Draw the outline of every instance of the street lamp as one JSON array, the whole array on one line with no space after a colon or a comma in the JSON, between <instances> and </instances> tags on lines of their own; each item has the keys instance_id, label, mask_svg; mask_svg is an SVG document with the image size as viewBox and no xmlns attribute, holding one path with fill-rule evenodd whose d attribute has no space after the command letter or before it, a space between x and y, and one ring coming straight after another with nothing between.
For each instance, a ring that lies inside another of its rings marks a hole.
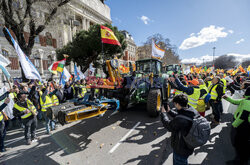
<instances>
[{"instance_id":1,"label":"street lamp","mask_svg":"<svg viewBox=\"0 0 250 165\"><path fill-rule=\"evenodd\" d=\"M214 61L215 51L216 47L213 47L213 68L214 66Z\"/></svg>"}]
</instances>

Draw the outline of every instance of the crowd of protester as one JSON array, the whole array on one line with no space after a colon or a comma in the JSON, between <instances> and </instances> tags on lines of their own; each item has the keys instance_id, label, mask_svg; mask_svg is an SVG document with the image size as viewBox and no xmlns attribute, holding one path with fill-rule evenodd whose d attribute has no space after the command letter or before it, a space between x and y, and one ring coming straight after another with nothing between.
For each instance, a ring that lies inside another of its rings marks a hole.
<instances>
[{"instance_id":1,"label":"crowd of protester","mask_svg":"<svg viewBox=\"0 0 250 165\"><path fill-rule=\"evenodd\" d=\"M173 101L175 108L171 109L167 103L162 106L162 111L160 115L164 126L168 131L172 132L171 137L171 143L173 150L173 165L188 164L188 157L193 154L195 148L190 147L185 139L193 126L193 122L198 116L207 117L206 110L212 109L211 122L211 127L215 127L220 124L222 115L226 112L223 108L222 99L223 99L237 106L230 106L228 112L233 114L231 133L232 144L235 149L236 155L234 159L227 162L229 164L238 165L236 164L247 165L249 159L250 137L250 78L245 74L238 74L234 75L219 73L221 74L200 74L174 75L167 79L174 91ZM87 91L86 86L86 82L84 79L80 81L69 80L63 87L54 81L50 81L42 84L38 81L31 81L27 83L18 83L0 97L0 101L4 99L4 103L0 107L0 152L5 152L4 139L5 139L7 127L11 123L12 127L17 126L24 127L24 135L27 145L40 139L36 135L37 124L39 120L45 122L46 133L50 135L53 130L57 129L56 122L51 119L47 116L47 108L58 105L72 99L82 99ZM10 101L9 97L14 100L13 114L14 118L10 120L2 111Z\"/></svg>"},{"instance_id":2,"label":"crowd of protester","mask_svg":"<svg viewBox=\"0 0 250 165\"><path fill-rule=\"evenodd\" d=\"M174 89L174 97L172 101L175 107L171 109L168 104L162 105L161 119L164 126L167 130L171 132L171 143L173 150L173 165L188 165L188 157L193 154L195 148L189 146L186 138L192 127L195 119L199 116L207 117L211 122L211 128L215 127L220 124L223 113L234 113L233 114L231 133L231 141L235 151L236 155L233 160L228 160L225 164L232 165L247 165L250 157L249 147L250 149L250 79L248 75L239 73L235 75L221 73L217 74L190 74L184 75L173 75L168 79L172 89ZM223 109L222 99L224 99L232 104L237 106L229 106L229 112L225 108ZM212 108L212 114L209 119L206 114L206 110ZM185 116L184 118L179 116Z\"/></svg>"},{"instance_id":3,"label":"crowd of protester","mask_svg":"<svg viewBox=\"0 0 250 165\"><path fill-rule=\"evenodd\" d=\"M24 135L27 145L29 145L33 142L39 140L39 137L36 136L36 132L38 120L44 121L46 130L46 133L50 135L53 130L57 129L56 122L51 119L47 116L47 108L58 105L72 99L79 99L83 98L85 93L87 92L86 87L86 82L83 78L81 81L77 81L71 80L66 83L64 87L63 87L54 81L49 81L46 83L41 84L39 81L31 81L27 83L17 83L10 89L0 97L0 101L4 99L4 103L0 107L0 152L5 152L4 140L6 135L6 131L9 124L12 127L20 127L24 128ZM10 101L10 98L14 100L13 113L14 119L9 119L7 115L2 111L7 105Z\"/></svg>"}]
</instances>

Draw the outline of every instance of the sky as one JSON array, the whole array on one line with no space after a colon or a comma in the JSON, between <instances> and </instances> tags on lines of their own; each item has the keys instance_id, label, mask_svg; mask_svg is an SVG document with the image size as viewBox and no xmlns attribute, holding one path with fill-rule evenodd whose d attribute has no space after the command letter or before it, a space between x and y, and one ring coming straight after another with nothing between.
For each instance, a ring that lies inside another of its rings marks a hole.
<instances>
[{"instance_id":1,"label":"sky","mask_svg":"<svg viewBox=\"0 0 250 165\"><path fill-rule=\"evenodd\" d=\"M183 62L200 61L206 60L208 61L212 59L213 51L213 47L216 47L215 52L216 57L221 55L230 54L234 55L238 58L250 56L250 0L106 0L106 4L111 8L111 18L114 26L117 26L119 30L127 30L132 36L137 46L141 45L148 39L146 38L152 35L158 33L162 34L165 38L169 38L172 44L178 46L178 53Z\"/></svg>"}]
</instances>

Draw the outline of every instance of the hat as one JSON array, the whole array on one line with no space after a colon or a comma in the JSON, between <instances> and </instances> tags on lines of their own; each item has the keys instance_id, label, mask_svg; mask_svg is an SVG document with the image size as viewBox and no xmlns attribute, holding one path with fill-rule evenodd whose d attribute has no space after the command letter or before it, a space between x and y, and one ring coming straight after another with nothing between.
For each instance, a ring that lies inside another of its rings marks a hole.
<instances>
[{"instance_id":1,"label":"hat","mask_svg":"<svg viewBox=\"0 0 250 165\"><path fill-rule=\"evenodd\" d=\"M195 79L194 79L190 81L187 81L191 84L195 86L199 85L199 81Z\"/></svg>"},{"instance_id":2,"label":"hat","mask_svg":"<svg viewBox=\"0 0 250 165\"><path fill-rule=\"evenodd\" d=\"M246 96L250 96L250 88L249 86L246 90L244 95Z\"/></svg>"}]
</instances>

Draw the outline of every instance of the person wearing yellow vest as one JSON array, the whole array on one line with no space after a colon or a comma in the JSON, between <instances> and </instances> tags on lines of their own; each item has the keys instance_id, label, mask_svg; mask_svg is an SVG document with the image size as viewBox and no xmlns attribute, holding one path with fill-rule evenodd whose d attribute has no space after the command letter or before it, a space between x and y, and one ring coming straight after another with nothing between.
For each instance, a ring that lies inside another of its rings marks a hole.
<instances>
[{"instance_id":1,"label":"person wearing yellow vest","mask_svg":"<svg viewBox=\"0 0 250 165\"><path fill-rule=\"evenodd\" d=\"M178 75L175 75L175 78L172 77L171 76L170 81L174 82L174 80L177 86L178 86L179 90L183 91L186 95L187 93L188 99L188 105L194 108L195 109L197 108L198 100L200 97L200 90L198 86L199 83L198 80L194 80L190 81L189 80L190 86L186 87L181 83L178 77Z\"/></svg>"},{"instance_id":2,"label":"person wearing yellow vest","mask_svg":"<svg viewBox=\"0 0 250 165\"><path fill-rule=\"evenodd\" d=\"M52 105L52 106L56 106L59 105L59 100L56 94L57 90L58 90L56 85L52 85L56 88L54 89L50 87L50 91L49 95L51 99Z\"/></svg>"},{"instance_id":3,"label":"person wearing yellow vest","mask_svg":"<svg viewBox=\"0 0 250 165\"><path fill-rule=\"evenodd\" d=\"M210 96L208 92L208 88L207 87L202 79L200 79L198 80L200 85L199 84L200 92L200 97L198 101L197 109L196 109L199 113L201 116L205 117L206 104L209 100L211 96Z\"/></svg>"},{"instance_id":4,"label":"person wearing yellow vest","mask_svg":"<svg viewBox=\"0 0 250 165\"><path fill-rule=\"evenodd\" d=\"M178 86L174 83L170 81L169 82L169 83L171 87L171 89L175 89L174 96L181 94L183 94L183 91L179 90ZM187 83L185 79L181 77L179 79L184 86L187 86Z\"/></svg>"},{"instance_id":5,"label":"person wearing yellow vest","mask_svg":"<svg viewBox=\"0 0 250 165\"><path fill-rule=\"evenodd\" d=\"M39 92L40 94L40 102L42 115L45 120L46 124L46 128L47 134L50 134L50 131L53 130L55 130L55 121L52 120L47 117L47 108L51 107L52 105L53 107L53 103L51 98L48 92L49 92L49 88L50 88L48 85L47 87L42 89L43 90ZM50 128L51 126L51 129Z\"/></svg>"},{"instance_id":6,"label":"person wearing yellow vest","mask_svg":"<svg viewBox=\"0 0 250 165\"><path fill-rule=\"evenodd\" d=\"M75 97L79 99L83 98L85 94L87 91L86 87L82 84L81 84L79 80L78 80L75 85L74 87L75 91Z\"/></svg>"},{"instance_id":7,"label":"person wearing yellow vest","mask_svg":"<svg viewBox=\"0 0 250 165\"><path fill-rule=\"evenodd\" d=\"M0 107L0 152L5 152L6 150L4 145L4 141L6 133L6 129L4 120L4 116L2 112L2 111L7 105L10 101L9 97L8 99L8 94L4 93L6 94L4 94L1 96L0 97L0 101L4 99L5 99L3 104Z\"/></svg>"},{"instance_id":8,"label":"person wearing yellow vest","mask_svg":"<svg viewBox=\"0 0 250 165\"><path fill-rule=\"evenodd\" d=\"M227 82L225 78L224 80L224 75L222 74L219 75L222 85L223 85L223 93L225 94L227 86Z\"/></svg>"},{"instance_id":9,"label":"person wearing yellow vest","mask_svg":"<svg viewBox=\"0 0 250 165\"><path fill-rule=\"evenodd\" d=\"M30 145L32 141L35 141L39 139L39 138L36 137L37 119L37 111L35 107L32 102L28 99L27 100L26 92L22 91L19 92L17 96L17 103L16 101L14 105L13 112L14 116L20 116L23 124L24 124L25 128L24 132L25 138L27 145Z\"/></svg>"},{"instance_id":10,"label":"person wearing yellow vest","mask_svg":"<svg viewBox=\"0 0 250 165\"><path fill-rule=\"evenodd\" d=\"M217 75L216 77L214 77L212 81L212 85L209 88L209 92L211 96L211 98L209 102L212 108L212 112L214 117L212 121L213 121L213 124L218 125L220 121L221 113L221 109L222 109L221 105L222 105L221 99L223 95L223 87L221 83L220 79Z\"/></svg>"}]
</instances>

